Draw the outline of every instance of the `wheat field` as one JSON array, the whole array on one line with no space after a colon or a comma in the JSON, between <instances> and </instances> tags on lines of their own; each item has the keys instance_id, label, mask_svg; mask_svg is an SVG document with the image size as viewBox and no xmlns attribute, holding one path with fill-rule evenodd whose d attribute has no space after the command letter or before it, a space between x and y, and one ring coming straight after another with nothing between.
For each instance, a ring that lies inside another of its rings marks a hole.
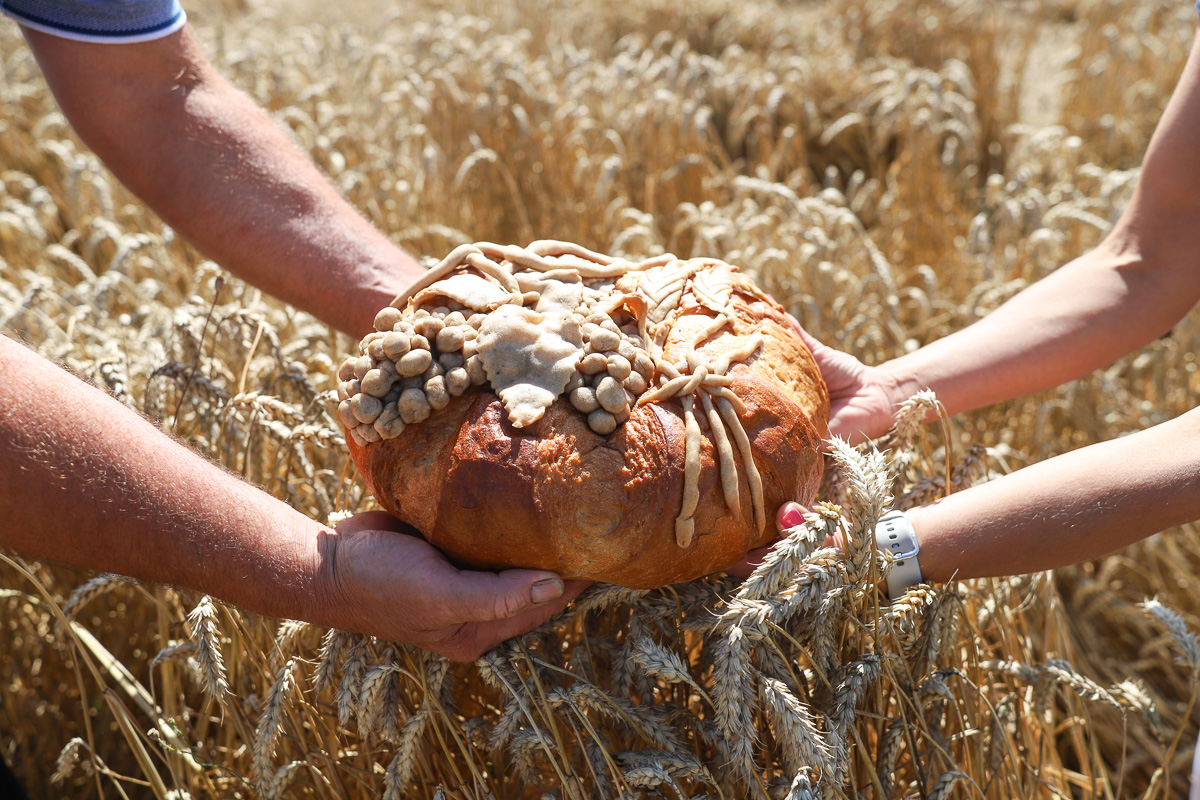
<instances>
[{"instance_id":1,"label":"wheat field","mask_svg":"<svg viewBox=\"0 0 1200 800\"><path fill-rule=\"evenodd\" d=\"M918 394L902 412L895 432L874 447L834 446L820 505L745 584L720 576L648 592L595 586L558 619L470 664L455 664L398 644L244 613L202 595L0 556L0 752L35 798L721 798L1163 798L1184 796L1200 715L1200 529L1186 525L1094 562L1045 574L916 588L890 608L872 589L881 567L864 537L887 504L909 507L1024 465L1180 415L1199 391L1200 316L1194 313L1162 339L1106 369L1053 391L918 427L935 398ZM1101 239L1131 194L1142 154L1189 49L1197 14L1188 2L916 0L773 2L769 0L664 0L360 3L350 9L262 0L188 5L193 24L215 64L276 117L359 210L412 254L436 260L460 242L567 239L610 254L713 256L741 265L822 340L874 364L963 327ZM109 392L211 458L324 523L371 507L336 422L335 369L354 343L208 263L121 187L69 130L11 21L0 26L0 329ZM819 547L825 532L843 529L847 551Z\"/></svg>"}]
</instances>

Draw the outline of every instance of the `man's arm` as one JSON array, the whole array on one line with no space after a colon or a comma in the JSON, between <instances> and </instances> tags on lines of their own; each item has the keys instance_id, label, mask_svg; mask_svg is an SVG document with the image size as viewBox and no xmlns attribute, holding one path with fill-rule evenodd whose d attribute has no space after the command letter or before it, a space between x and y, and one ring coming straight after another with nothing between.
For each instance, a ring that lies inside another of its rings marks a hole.
<instances>
[{"instance_id":1,"label":"man's arm","mask_svg":"<svg viewBox=\"0 0 1200 800\"><path fill-rule=\"evenodd\" d=\"M486 649L545 621L583 588L578 581L565 586L552 572L514 569L499 573L459 571L438 552L383 511L358 515L332 531L209 462L168 437L126 407L0 335L0 520L0 544L31 556L205 592L257 613L294 618L414 644L460 659L477 657Z\"/></svg>"},{"instance_id":2,"label":"man's arm","mask_svg":"<svg viewBox=\"0 0 1200 800\"><path fill-rule=\"evenodd\" d=\"M850 356L810 342L831 390L833 409L831 432L858 441L885 433L896 406L921 388L932 388L951 414L1042 390L1084 375L1165 334L1200 298L1200 149L1194 146L1200 127L1200 44L1198 40L1148 149L1135 193L1115 228L1098 248L1053 272L974 325L877 367L866 367Z\"/></svg>"},{"instance_id":3,"label":"man's arm","mask_svg":"<svg viewBox=\"0 0 1200 800\"><path fill-rule=\"evenodd\" d=\"M57 99L74 128L120 180L201 251L233 273L354 336L368 333L375 313L424 270L356 212L258 105L218 74L205 57L188 26L176 33L145 43L113 45L73 41L25 28L24 33Z\"/></svg>"},{"instance_id":4,"label":"man's arm","mask_svg":"<svg viewBox=\"0 0 1200 800\"><path fill-rule=\"evenodd\" d=\"M1200 519L1200 409L1139 433L1083 448L1024 468L996 480L958 492L938 502L908 511L920 544L919 560L924 578L933 581L1019 574L1061 567L1103 555L1165 529Z\"/></svg>"}]
</instances>

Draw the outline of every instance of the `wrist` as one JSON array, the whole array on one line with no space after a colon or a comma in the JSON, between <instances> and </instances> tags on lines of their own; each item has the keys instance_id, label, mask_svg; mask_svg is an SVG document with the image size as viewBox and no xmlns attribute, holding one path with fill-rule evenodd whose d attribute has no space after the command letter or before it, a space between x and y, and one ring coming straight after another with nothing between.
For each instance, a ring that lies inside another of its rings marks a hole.
<instances>
[{"instance_id":1,"label":"wrist","mask_svg":"<svg viewBox=\"0 0 1200 800\"><path fill-rule=\"evenodd\" d=\"M325 626L358 633L387 629L389 616L405 617L401 599L405 572L412 561L397 553L412 538L397 529L398 521L385 511L362 512L341 523L336 530L323 529L315 538L316 552L313 589L305 607L308 621Z\"/></svg>"},{"instance_id":2,"label":"wrist","mask_svg":"<svg viewBox=\"0 0 1200 800\"><path fill-rule=\"evenodd\" d=\"M361 602L355 602L352 572L349 567L353 542L347 542L347 537L334 530L326 528L317 533L313 540L313 551L310 563L312 592L302 601L307 621L324 626L353 631L362 630L352 611L362 606Z\"/></svg>"},{"instance_id":3,"label":"wrist","mask_svg":"<svg viewBox=\"0 0 1200 800\"><path fill-rule=\"evenodd\" d=\"M920 391L930 388L928 382L918 376L916 367L908 356L902 356L877 366L879 381L886 395L889 406L889 413L894 414L904 402Z\"/></svg>"},{"instance_id":4,"label":"wrist","mask_svg":"<svg viewBox=\"0 0 1200 800\"><path fill-rule=\"evenodd\" d=\"M347 308L345 316L347 321L336 326L353 337L360 337L374 330L374 319L379 310L389 305L397 295L420 278L426 271L411 255L376 233L380 239L379 246L373 249L369 263L349 271L358 285L346 299Z\"/></svg>"},{"instance_id":5,"label":"wrist","mask_svg":"<svg viewBox=\"0 0 1200 800\"><path fill-rule=\"evenodd\" d=\"M944 548L939 546L938 538L934 535L936 510L935 506L917 506L904 512L908 518L920 548L920 561L923 580L927 582L944 582L952 579L956 571L953 565L946 565Z\"/></svg>"},{"instance_id":6,"label":"wrist","mask_svg":"<svg viewBox=\"0 0 1200 800\"><path fill-rule=\"evenodd\" d=\"M880 552L890 554L892 561L886 577L886 588L888 597L893 603L912 587L924 582L922 571L919 561L920 546L910 519L903 511L893 510L884 515L879 521L875 530L875 545Z\"/></svg>"}]
</instances>

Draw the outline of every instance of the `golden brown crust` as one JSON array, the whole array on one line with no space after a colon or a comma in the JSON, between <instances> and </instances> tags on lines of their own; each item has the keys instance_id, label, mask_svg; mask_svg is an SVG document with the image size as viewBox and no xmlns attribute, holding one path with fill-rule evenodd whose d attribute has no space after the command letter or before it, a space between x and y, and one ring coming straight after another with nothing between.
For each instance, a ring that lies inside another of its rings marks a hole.
<instances>
[{"instance_id":1,"label":"golden brown crust","mask_svg":"<svg viewBox=\"0 0 1200 800\"><path fill-rule=\"evenodd\" d=\"M761 350L745 362L732 368L730 374L749 369L757 371L800 406L817 427L820 437L826 437L829 412L829 394L819 370L810 352L794 329L783 308L754 290L751 294L749 285L744 292L735 293L733 300L737 316L732 320L733 334L723 332L699 347L709 362L734 348L746 337L757 332L764 335L764 344ZM673 361L684 359L696 335L703 329L710 319L708 315L696 313L682 316L673 326L665 348L666 360Z\"/></svg>"},{"instance_id":2,"label":"golden brown crust","mask_svg":"<svg viewBox=\"0 0 1200 800\"><path fill-rule=\"evenodd\" d=\"M767 525L758 530L748 499L734 515L726 507L707 417L696 414L703 436L701 447L700 501L694 516L696 536L685 549L677 545L673 525L683 494L684 441L681 405L676 398L635 408L623 426L606 438L593 432L569 403L560 397L537 424L517 430L508 421L498 397L485 390L453 399L449 406L395 438L362 446L348 439L351 452L374 496L385 508L411 524L460 566L480 568L524 567L554 570L567 578L583 578L645 589L690 579L727 567L774 537L773 511L787 500L813 501L821 475L820 441L827 431L829 395L814 361L778 305L766 299L738 275L732 326L699 347L708 362L759 332L765 340L757 354L730 369L734 392L748 407L741 419L763 480ZM711 317L697 310L676 320L666 345L667 361L680 360ZM745 469L737 471L741 498L750 498Z\"/></svg>"}]
</instances>

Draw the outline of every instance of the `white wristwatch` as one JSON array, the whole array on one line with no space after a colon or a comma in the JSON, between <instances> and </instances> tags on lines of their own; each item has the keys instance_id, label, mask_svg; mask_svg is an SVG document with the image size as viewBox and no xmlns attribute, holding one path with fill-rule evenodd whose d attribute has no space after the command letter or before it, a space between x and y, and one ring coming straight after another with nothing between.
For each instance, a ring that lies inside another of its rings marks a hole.
<instances>
[{"instance_id":1,"label":"white wristwatch","mask_svg":"<svg viewBox=\"0 0 1200 800\"><path fill-rule=\"evenodd\" d=\"M891 511L881 518L875 529L876 548L891 553L893 558L893 565L887 577L887 593L890 601L894 601L910 588L922 582L922 576L917 557L920 549L913 526L907 516L902 511Z\"/></svg>"}]
</instances>

